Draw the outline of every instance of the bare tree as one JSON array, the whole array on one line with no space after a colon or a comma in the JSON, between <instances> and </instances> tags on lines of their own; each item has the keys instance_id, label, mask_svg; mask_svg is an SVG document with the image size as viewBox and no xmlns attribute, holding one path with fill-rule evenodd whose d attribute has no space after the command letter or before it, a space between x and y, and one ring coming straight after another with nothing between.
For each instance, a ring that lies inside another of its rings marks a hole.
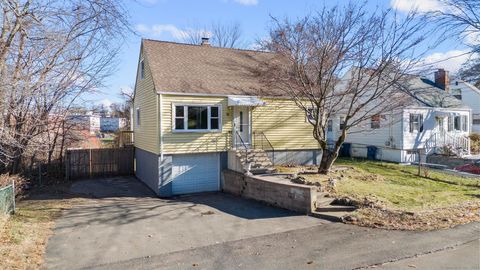
<instances>
[{"instance_id":1,"label":"bare tree","mask_svg":"<svg viewBox=\"0 0 480 270\"><path fill-rule=\"evenodd\" d=\"M240 41L242 33L240 25L238 22L228 24L224 24L217 22L218 23L213 23L211 28L212 34L212 42L215 46L227 48L237 48L241 46Z\"/></svg>"},{"instance_id":2,"label":"bare tree","mask_svg":"<svg viewBox=\"0 0 480 270\"><path fill-rule=\"evenodd\" d=\"M102 81L114 71L115 58L125 35L129 31L128 20L121 2L112 0L63 0L37 1L7 0L1 2L2 32L0 38L0 163L11 172L17 172L23 160L29 159L25 156L39 153L52 152L47 145L58 145L54 143L45 143L45 140L59 138L50 134L66 130L62 127L68 110L80 95L102 86Z\"/></svg>"},{"instance_id":3,"label":"bare tree","mask_svg":"<svg viewBox=\"0 0 480 270\"><path fill-rule=\"evenodd\" d=\"M440 0L444 7L440 10L427 14L428 18L432 19L438 24L440 29L444 31L445 36L453 36L458 37L472 50L470 51L471 57L463 66L459 74L462 79L472 82L478 87L480 87L480 0Z\"/></svg>"},{"instance_id":4,"label":"bare tree","mask_svg":"<svg viewBox=\"0 0 480 270\"><path fill-rule=\"evenodd\" d=\"M240 24L238 22L226 23L214 22L208 27L199 27L198 25L194 27L190 27L185 31L185 36L182 40L185 42L198 45L202 43L202 38L206 37L211 39L211 44L214 46L228 48L239 48L243 46L241 39L242 33Z\"/></svg>"},{"instance_id":5,"label":"bare tree","mask_svg":"<svg viewBox=\"0 0 480 270\"><path fill-rule=\"evenodd\" d=\"M307 114L309 122L313 127L313 136L320 146L323 152L318 172L326 175L338 156L339 150L352 127L358 127L375 116L393 114L404 105L408 95L404 92L409 88L405 84L409 78L408 74L418 64L421 56L416 49L425 39L421 31L424 27L425 20L418 18L413 14L409 14L405 17L398 17L390 10L368 13L359 5L351 3L344 7L323 8L321 11L294 21L273 19L273 25L270 30L269 39L263 42L263 48L274 53L275 58L259 70L260 75L266 86L265 89L279 89L282 95L291 98ZM327 141L327 122L337 117L342 117L341 134L333 141Z\"/></svg>"}]
</instances>

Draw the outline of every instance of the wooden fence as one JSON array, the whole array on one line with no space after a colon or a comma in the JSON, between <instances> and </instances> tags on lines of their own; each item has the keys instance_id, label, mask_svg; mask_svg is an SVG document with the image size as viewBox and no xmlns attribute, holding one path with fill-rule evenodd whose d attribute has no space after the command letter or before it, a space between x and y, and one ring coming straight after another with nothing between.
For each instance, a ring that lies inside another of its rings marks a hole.
<instances>
[{"instance_id":1,"label":"wooden fence","mask_svg":"<svg viewBox=\"0 0 480 270\"><path fill-rule=\"evenodd\" d=\"M127 175L134 175L134 148L130 146L131 147L113 148L87 149L70 149L66 151L66 175L67 179L89 178L96 177Z\"/></svg>"}]
</instances>

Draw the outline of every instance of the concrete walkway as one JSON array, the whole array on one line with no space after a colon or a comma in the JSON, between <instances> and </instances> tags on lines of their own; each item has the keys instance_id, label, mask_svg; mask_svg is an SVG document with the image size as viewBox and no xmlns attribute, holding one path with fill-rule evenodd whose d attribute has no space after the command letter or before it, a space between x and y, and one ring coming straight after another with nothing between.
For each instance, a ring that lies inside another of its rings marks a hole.
<instances>
[{"instance_id":1,"label":"concrete walkway","mask_svg":"<svg viewBox=\"0 0 480 270\"><path fill-rule=\"evenodd\" d=\"M476 223L459 226L453 229L428 232L391 231L365 228L337 223L332 223L282 210L239 198L219 193L182 197L175 200L163 200L156 198L136 180L125 178L82 181L72 187L72 193L97 197L64 213L57 223L54 234L48 242L45 266L50 269L215 269L355 269L375 267L383 267L387 269L404 269L418 263L420 269L480 269L479 254L480 225ZM444 263L448 257L450 264Z\"/></svg>"}]
</instances>

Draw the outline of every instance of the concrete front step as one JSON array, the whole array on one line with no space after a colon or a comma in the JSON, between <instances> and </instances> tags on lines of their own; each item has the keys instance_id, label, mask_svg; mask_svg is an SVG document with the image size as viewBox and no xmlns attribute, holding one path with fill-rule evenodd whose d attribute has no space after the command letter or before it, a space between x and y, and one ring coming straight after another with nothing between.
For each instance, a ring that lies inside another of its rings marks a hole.
<instances>
[{"instance_id":1,"label":"concrete front step","mask_svg":"<svg viewBox=\"0 0 480 270\"><path fill-rule=\"evenodd\" d=\"M332 202L336 199L331 197L327 197L321 196L323 197L317 197L316 204L317 207L324 206L328 206L332 204Z\"/></svg>"},{"instance_id":2,"label":"concrete front step","mask_svg":"<svg viewBox=\"0 0 480 270\"><path fill-rule=\"evenodd\" d=\"M330 221L335 222L343 222L343 217L349 214L350 212L351 211L346 211L328 212L320 212L314 211L310 214L315 217L316 217Z\"/></svg>"}]
</instances>

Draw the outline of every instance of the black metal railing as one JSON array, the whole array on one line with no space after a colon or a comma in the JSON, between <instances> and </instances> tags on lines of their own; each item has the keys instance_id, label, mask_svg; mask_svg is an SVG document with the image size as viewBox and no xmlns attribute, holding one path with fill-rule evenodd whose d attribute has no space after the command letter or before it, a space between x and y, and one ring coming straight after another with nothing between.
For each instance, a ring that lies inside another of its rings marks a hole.
<instances>
[{"instance_id":1,"label":"black metal railing","mask_svg":"<svg viewBox=\"0 0 480 270\"><path fill-rule=\"evenodd\" d=\"M269 140L264 133L259 131L255 131L253 134L253 140L254 148L257 149L261 149L265 151L270 159L273 165L275 165L275 150L273 146Z\"/></svg>"},{"instance_id":2,"label":"black metal railing","mask_svg":"<svg viewBox=\"0 0 480 270\"><path fill-rule=\"evenodd\" d=\"M244 141L241 135L237 129L234 129L235 135L235 142L234 140L235 147L238 151L240 146L244 151L244 156L245 164L246 168L244 168L247 172L249 171L248 158L248 151L249 147L247 145Z\"/></svg>"}]
</instances>

